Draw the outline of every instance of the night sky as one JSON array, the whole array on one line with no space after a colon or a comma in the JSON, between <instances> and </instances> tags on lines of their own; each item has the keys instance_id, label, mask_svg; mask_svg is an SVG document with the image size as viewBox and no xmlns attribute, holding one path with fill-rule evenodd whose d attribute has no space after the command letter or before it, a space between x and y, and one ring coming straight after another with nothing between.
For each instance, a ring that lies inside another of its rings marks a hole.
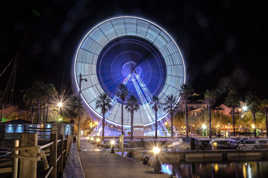
<instances>
[{"instance_id":1,"label":"night sky","mask_svg":"<svg viewBox=\"0 0 268 178\"><path fill-rule=\"evenodd\" d=\"M266 63L267 57L264 25L267 21L266 16L267 10L265 5L256 1L216 0L207 1L203 0L168 1L144 0L120 1L100 0L96 1L84 0L44 0L33 3L26 1L9 1L7 5L1 5L1 36L0 51L1 55L0 72L9 61L17 55L18 64L16 88L21 89L30 87L32 82L38 80L54 83L58 89L70 88L72 78L70 73L73 55L80 38L92 27L101 21L119 15L133 15L143 17L153 21L166 29L175 39L182 51L186 61L188 78L188 82L199 91L203 91L208 88L224 87L224 81L231 80L242 93L250 89L256 90L258 95L268 97L268 87L266 83L267 67ZM0 80L0 85L2 90L9 75L8 71Z\"/></svg>"}]
</instances>

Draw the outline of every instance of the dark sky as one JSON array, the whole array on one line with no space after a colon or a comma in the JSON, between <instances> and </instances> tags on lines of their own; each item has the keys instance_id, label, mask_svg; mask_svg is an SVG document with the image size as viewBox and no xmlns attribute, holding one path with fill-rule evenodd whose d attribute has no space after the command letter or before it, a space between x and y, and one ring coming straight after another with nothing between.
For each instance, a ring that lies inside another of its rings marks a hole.
<instances>
[{"instance_id":1,"label":"dark sky","mask_svg":"<svg viewBox=\"0 0 268 178\"><path fill-rule=\"evenodd\" d=\"M110 17L121 15L133 15L150 19L163 27L174 37L181 49L186 60L188 77L188 82L195 88L201 91L207 88L223 87L224 81L229 80L234 81L235 85L242 91L253 88L261 96L267 96L268 87L266 83L267 67L266 63L267 57L264 25L267 21L266 17L267 11L266 6L256 1L222 0L213 0L209 1L201 0L170 1L142 0L123 1L99 0L95 1L85 0L44 0L33 3L26 1L9 1L7 5L1 5L1 36L0 51L1 55L0 72L17 53L18 64L16 88L28 88L34 80L42 80L53 83L59 88L70 87L70 72L73 54L79 41L83 34L97 23ZM9 73L0 79L2 90Z\"/></svg>"}]
</instances>

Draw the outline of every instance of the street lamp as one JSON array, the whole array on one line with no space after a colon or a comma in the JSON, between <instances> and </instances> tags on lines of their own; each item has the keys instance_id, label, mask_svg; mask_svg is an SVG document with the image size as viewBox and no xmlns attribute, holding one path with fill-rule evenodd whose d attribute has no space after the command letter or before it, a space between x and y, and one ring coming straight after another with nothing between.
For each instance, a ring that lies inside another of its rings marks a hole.
<instances>
[{"instance_id":1,"label":"street lamp","mask_svg":"<svg viewBox=\"0 0 268 178\"><path fill-rule=\"evenodd\" d=\"M242 109L245 113L248 109L248 106L244 105L243 107L242 105Z\"/></svg>"},{"instance_id":2,"label":"street lamp","mask_svg":"<svg viewBox=\"0 0 268 178\"><path fill-rule=\"evenodd\" d=\"M201 126L202 130L202 134L203 136L207 136L206 129L207 131L207 125L203 123Z\"/></svg>"},{"instance_id":3,"label":"street lamp","mask_svg":"<svg viewBox=\"0 0 268 178\"><path fill-rule=\"evenodd\" d=\"M57 106L60 110L63 106L63 103L64 102L60 101L57 103Z\"/></svg>"},{"instance_id":4,"label":"street lamp","mask_svg":"<svg viewBox=\"0 0 268 178\"><path fill-rule=\"evenodd\" d=\"M156 173L160 173L161 171L161 164L159 159L159 155L161 151L161 150L158 146L154 146L152 149L152 151L154 155L153 166L155 174Z\"/></svg>"},{"instance_id":5,"label":"street lamp","mask_svg":"<svg viewBox=\"0 0 268 178\"><path fill-rule=\"evenodd\" d=\"M114 153L114 147L116 143L116 142L113 138L110 142L111 148L111 153Z\"/></svg>"},{"instance_id":6,"label":"street lamp","mask_svg":"<svg viewBox=\"0 0 268 178\"><path fill-rule=\"evenodd\" d=\"M80 117L81 113L80 115L81 111L80 109L81 105L80 107L81 101L80 97L81 99L81 87L82 81L88 82L87 81L87 79L86 78L82 78L82 74L80 72L79 77L79 111L78 126L78 140L77 138L78 144L77 142L78 146L78 150L80 151L80 119L81 115Z\"/></svg>"},{"instance_id":7,"label":"street lamp","mask_svg":"<svg viewBox=\"0 0 268 178\"><path fill-rule=\"evenodd\" d=\"M57 117L56 126L57 124L57 130L60 130L62 129L59 129L59 122L61 122L63 120L61 114L62 116L62 109L64 105L62 101L59 101L56 105L58 108L58 114L60 115L58 119ZM59 131L58 132L59 135Z\"/></svg>"}]
</instances>

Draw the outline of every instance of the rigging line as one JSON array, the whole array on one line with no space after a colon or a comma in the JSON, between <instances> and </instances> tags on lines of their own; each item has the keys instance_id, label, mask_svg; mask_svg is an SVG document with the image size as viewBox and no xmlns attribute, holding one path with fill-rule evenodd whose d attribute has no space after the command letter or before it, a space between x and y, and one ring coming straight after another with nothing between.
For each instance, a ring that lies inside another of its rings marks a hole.
<instances>
[{"instance_id":1,"label":"rigging line","mask_svg":"<svg viewBox=\"0 0 268 178\"><path fill-rule=\"evenodd\" d=\"M11 64L14 59L12 59L3 70L0 75L1 78L2 76L6 71Z\"/></svg>"}]
</instances>

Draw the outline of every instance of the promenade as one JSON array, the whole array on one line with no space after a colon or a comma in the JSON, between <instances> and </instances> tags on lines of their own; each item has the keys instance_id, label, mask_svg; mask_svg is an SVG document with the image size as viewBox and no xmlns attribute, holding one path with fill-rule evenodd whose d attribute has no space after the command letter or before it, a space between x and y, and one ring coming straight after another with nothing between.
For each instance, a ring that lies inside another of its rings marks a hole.
<instances>
[{"instance_id":1,"label":"promenade","mask_svg":"<svg viewBox=\"0 0 268 178\"><path fill-rule=\"evenodd\" d=\"M165 174L153 174L153 168L144 165L136 161L120 157L120 156L113 154L101 149L96 147L96 146L89 143L85 140L81 140L81 149L80 156L85 175L86 178L93 178L91 177L98 178L168 178L169 176Z\"/></svg>"}]
</instances>

